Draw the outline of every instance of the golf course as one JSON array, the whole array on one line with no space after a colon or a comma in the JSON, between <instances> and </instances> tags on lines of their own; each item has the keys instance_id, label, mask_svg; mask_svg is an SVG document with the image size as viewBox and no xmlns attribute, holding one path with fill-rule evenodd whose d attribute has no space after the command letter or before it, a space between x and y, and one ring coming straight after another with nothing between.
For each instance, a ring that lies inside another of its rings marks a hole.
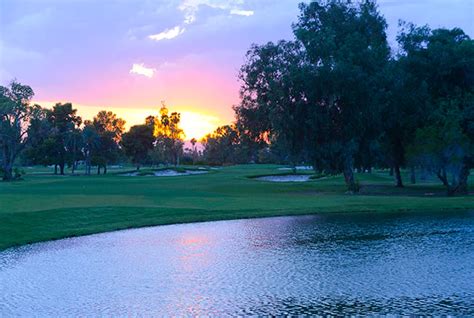
<instances>
[{"instance_id":1,"label":"golf course","mask_svg":"<svg viewBox=\"0 0 474 318\"><path fill-rule=\"evenodd\" d=\"M239 165L219 168L200 168L204 173L193 175L162 176L146 175L156 170L142 169L140 175L130 176L131 167L111 169L107 175L94 175L86 176L81 174L60 176L52 174L52 169L43 167L27 169L23 180L0 184L0 250L15 246L36 242L137 227L194 222L278 216L347 212L367 212L367 218L374 214L390 212L430 212L474 209L474 199L473 195L453 197L446 196L446 190L435 178L429 177L414 184L407 183L404 188L396 188L388 170L355 174L360 186L360 194L348 194L342 175L311 178L306 182L272 182L259 180L258 176L287 175L292 172L279 165ZM313 170L304 170L297 174L314 174ZM198 167L187 167L192 171ZM408 175L404 175L405 180L409 180ZM472 176L469 182L473 184Z\"/></svg>"},{"instance_id":2,"label":"golf course","mask_svg":"<svg viewBox=\"0 0 474 318\"><path fill-rule=\"evenodd\" d=\"M122 0L118 1L0 0L0 168L0 317L397 317L474 317L474 0L399 1L389 0L174 0L166 1Z\"/></svg>"}]
</instances>

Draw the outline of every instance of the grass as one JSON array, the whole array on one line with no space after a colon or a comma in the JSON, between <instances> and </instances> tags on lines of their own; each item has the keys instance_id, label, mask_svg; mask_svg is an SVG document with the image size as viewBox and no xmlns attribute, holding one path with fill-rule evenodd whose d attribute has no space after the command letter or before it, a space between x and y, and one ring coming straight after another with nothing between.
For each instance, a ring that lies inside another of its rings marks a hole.
<instances>
[{"instance_id":1,"label":"grass","mask_svg":"<svg viewBox=\"0 0 474 318\"><path fill-rule=\"evenodd\" d=\"M259 181L251 178L259 175L286 174L273 165L245 165L212 170L207 174L175 177L123 176L118 173L96 176L53 176L43 168L26 170L25 180L11 183L0 183L0 250L22 244L135 227L190 222L244 218L336 212L358 212L363 211L375 213L402 211L437 211L459 209L474 209L474 196L446 197L444 187L430 180L401 189L395 188L388 172L377 172L370 174L358 174L357 178L362 186L360 195L348 195L341 176L313 179L305 183L275 183ZM127 171L122 168L119 172Z\"/></svg>"}]
</instances>

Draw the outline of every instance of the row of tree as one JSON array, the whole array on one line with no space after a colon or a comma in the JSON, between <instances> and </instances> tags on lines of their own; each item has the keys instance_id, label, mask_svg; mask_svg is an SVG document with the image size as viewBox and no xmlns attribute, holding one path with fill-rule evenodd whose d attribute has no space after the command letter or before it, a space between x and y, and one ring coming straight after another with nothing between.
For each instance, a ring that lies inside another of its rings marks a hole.
<instances>
[{"instance_id":1,"label":"row of tree","mask_svg":"<svg viewBox=\"0 0 474 318\"><path fill-rule=\"evenodd\" d=\"M58 103L51 109L46 109L36 106L37 114L31 118L30 125L27 130L27 136L25 150L21 157L23 164L29 164L54 165L56 173L63 175L66 166L70 166L73 174L79 161L84 161L86 174L90 174L92 165L97 166L99 175L102 169L106 174L108 164L116 162L119 157L119 143L125 128L125 121L111 112L102 111L97 114L92 121L87 120L83 122L70 102L63 104Z\"/></svg>"},{"instance_id":2,"label":"row of tree","mask_svg":"<svg viewBox=\"0 0 474 318\"><path fill-rule=\"evenodd\" d=\"M175 112L168 115L168 110L164 104L160 110L160 116L149 116L143 125L132 126L129 131L125 133L125 121L110 111L101 111L91 120L83 121L71 103L57 104L50 109L43 108L39 105L29 105L35 93L29 86L13 81L9 87L0 86L0 161L4 180L10 180L15 179L14 164L20 162L24 165L54 165L55 174L65 174L65 167L70 167L73 174L77 168L78 163L83 163L86 174L91 174L91 166L96 166L98 174L107 172L108 165L129 160L139 168L144 163L157 164L161 163L170 164L179 164L179 159L183 152L183 131L180 127L180 114Z\"/></svg>"},{"instance_id":3,"label":"row of tree","mask_svg":"<svg viewBox=\"0 0 474 318\"><path fill-rule=\"evenodd\" d=\"M379 12L375 1L328 0L301 4L298 20L293 26L295 40L252 46L240 73L242 83L240 104L235 107L236 125L222 127L204 139L205 153L214 161L220 162L246 160L274 160L294 164L308 161L319 171L329 173L343 173L349 190L357 191L358 186L354 176L355 167L365 172L375 166L393 168L397 186L402 187L403 183L400 171L401 167L420 167L437 175L451 194L467 193L467 179L474 162L474 42L460 28L431 30L428 26L419 27L406 23L400 23L397 51L393 53L387 41L385 18Z\"/></svg>"}]
</instances>

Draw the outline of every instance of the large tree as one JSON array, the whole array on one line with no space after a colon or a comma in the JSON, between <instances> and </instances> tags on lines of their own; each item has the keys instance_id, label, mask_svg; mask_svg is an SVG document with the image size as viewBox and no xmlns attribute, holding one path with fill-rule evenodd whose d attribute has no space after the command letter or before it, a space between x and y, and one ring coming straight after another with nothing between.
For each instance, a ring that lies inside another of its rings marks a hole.
<instances>
[{"instance_id":1,"label":"large tree","mask_svg":"<svg viewBox=\"0 0 474 318\"><path fill-rule=\"evenodd\" d=\"M312 85L306 96L313 108L311 112L311 135L315 162L328 165L332 168L343 172L349 190L357 190L353 172L354 156L362 140L375 134L371 131L377 121L376 117L379 112L381 79L390 55L390 51L386 38L386 22L380 14L374 1L353 2L346 0L329 0L300 5L301 13L297 22L294 26L294 32L298 40L302 42L311 64L308 80Z\"/></svg>"},{"instance_id":2,"label":"large tree","mask_svg":"<svg viewBox=\"0 0 474 318\"><path fill-rule=\"evenodd\" d=\"M265 141L270 142L273 147L277 147L287 154L287 161L295 165L302 159L305 147L305 129L308 107L308 100L306 96L307 79L305 75L305 68L306 62L304 53L299 42L280 41L277 45L271 42L262 46L255 45L247 52L247 62L241 67L240 76L242 83L241 92L241 103L234 107L237 116L237 127L241 133L242 141L249 146L251 156L255 157L258 150Z\"/></svg>"},{"instance_id":3,"label":"large tree","mask_svg":"<svg viewBox=\"0 0 474 318\"><path fill-rule=\"evenodd\" d=\"M230 125L226 125L217 128L214 132L207 135L201 141L204 148L203 151L203 156L208 163L214 165L219 165L235 163L237 162L238 152L237 147L238 149L239 139L238 132L234 126Z\"/></svg>"},{"instance_id":4,"label":"large tree","mask_svg":"<svg viewBox=\"0 0 474 318\"><path fill-rule=\"evenodd\" d=\"M52 163L48 150L52 148L52 146L43 146L50 141L51 126L47 118L47 114L48 110L44 109L41 109L37 116L31 120L30 125L28 128L27 135L29 136L30 140L21 156L23 164L34 165L48 165Z\"/></svg>"},{"instance_id":5,"label":"large tree","mask_svg":"<svg viewBox=\"0 0 474 318\"><path fill-rule=\"evenodd\" d=\"M52 147L53 147L52 151L53 155L52 159L55 166L59 166L60 174L64 176L64 171L66 164L72 165L75 160L74 156L76 153L76 145L79 126L81 125L82 121L81 117L77 115L77 110L73 108L72 103L57 103L51 110L47 112L47 118L51 125L50 137L53 141Z\"/></svg>"},{"instance_id":6,"label":"large tree","mask_svg":"<svg viewBox=\"0 0 474 318\"><path fill-rule=\"evenodd\" d=\"M401 168L406 165L407 161L406 150L415 137L416 130L423 122L426 117L428 110L428 103L426 83L422 80L413 76L410 71L404 56L394 58L389 64L386 69L385 85L386 85L384 98L381 104L382 106L380 121L383 125L380 138L385 155L385 163L390 166L393 170L395 178L395 183L397 187L403 187L403 181L401 175Z\"/></svg>"},{"instance_id":7,"label":"large tree","mask_svg":"<svg viewBox=\"0 0 474 318\"><path fill-rule=\"evenodd\" d=\"M138 125L132 126L128 132L124 133L122 137L121 144L124 149L125 153L136 166L137 170L139 170L141 165L146 161L149 151L153 149L153 146L155 139L153 135L153 126L144 124L146 125Z\"/></svg>"},{"instance_id":8,"label":"large tree","mask_svg":"<svg viewBox=\"0 0 474 318\"><path fill-rule=\"evenodd\" d=\"M416 138L411 146L412 154L419 163L436 173L448 190L448 194L463 194L467 193L469 171L474 165L474 41L460 29L439 29L431 30L426 27L417 27L410 25L399 35L399 41L403 50L401 59L407 72L426 88L426 97L427 107L421 124L416 132Z\"/></svg>"},{"instance_id":9,"label":"large tree","mask_svg":"<svg viewBox=\"0 0 474 318\"><path fill-rule=\"evenodd\" d=\"M113 163L118 159L120 151L119 143L125 130L125 120L119 117L111 111L100 111L94 118L91 124L93 125L98 136L98 142L93 152L92 159L92 163L97 165L97 171L99 175L102 167L104 174L107 173L107 165Z\"/></svg>"},{"instance_id":10,"label":"large tree","mask_svg":"<svg viewBox=\"0 0 474 318\"><path fill-rule=\"evenodd\" d=\"M172 163L175 165L179 165L179 160L183 153L184 140L183 142L184 132L180 125L181 119L181 114L176 112L169 113L168 109L164 103L161 108L159 117L149 117L147 121L154 126L154 135L156 139L155 146L155 150L159 155L160 158L163 163Z\"/></svg>"},{"instance_id":11,"label":"large tree","mask_svg":"<svg viewBox=\"0 0 474 318\"><path fill-rule=\"evenodd\" d=\"M99 133L108 132L113 134L113 139L117 142L119 142L123 133L125 132L125 124L126 124L125 120L119 117L111 111L107 111L103 110L98 113L93 119L92 123L96 128Z\"/></svg>"},{"instance_id":12,"label":"large tree","mask_svg":"<svg viewBox=\"0 0 474 318\"><path fill-rule=\"evenodd\" d=\"M0 86L0 159L3 172L3 180L9 181L14 178L13 171L13 167L17 158L31 140L32 135L28 135L28 130L33 120L42 114L42 110L38 105L31 106L30 102L34 94L33 90L28 85L23 85L16 81L12 81L8 87Z\"/></svg>"},{"instance_id":13,"label":"large tree","mask_svg":"<svg viewBox=\"0 0 474 318\"><path fill-rule=\"evenodd\" d=\"M100 143L100 136L95 126L89 121L85 121L84 126L82 130L82 141L83 145L82 150L83 155L85 164L85 174L90 176L91 172L91 168L93 163L93 157L95 152L99 149Z\"/></svg>"}]
</instances>

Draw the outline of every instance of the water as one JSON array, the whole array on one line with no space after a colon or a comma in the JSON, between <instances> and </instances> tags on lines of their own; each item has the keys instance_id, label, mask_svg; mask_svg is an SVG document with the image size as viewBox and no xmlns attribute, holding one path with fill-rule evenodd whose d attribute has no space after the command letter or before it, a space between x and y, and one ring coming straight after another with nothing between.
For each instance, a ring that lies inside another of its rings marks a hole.
<instances>
[{"instance_id":1,"label":"water","mask_svg":"<svg viewBox=\"0 0 474 318\"><path fill-rule=\"evenodd\" d=\"M344 214L229 221L167 226L115 232L37 244L0 252L0 316L143 316L182 315L311 314L355 315L360 314L397 314L474 315L474 211L439 214L397 214L385 215L363 214Z\"/></svg>"}]
</instances>

